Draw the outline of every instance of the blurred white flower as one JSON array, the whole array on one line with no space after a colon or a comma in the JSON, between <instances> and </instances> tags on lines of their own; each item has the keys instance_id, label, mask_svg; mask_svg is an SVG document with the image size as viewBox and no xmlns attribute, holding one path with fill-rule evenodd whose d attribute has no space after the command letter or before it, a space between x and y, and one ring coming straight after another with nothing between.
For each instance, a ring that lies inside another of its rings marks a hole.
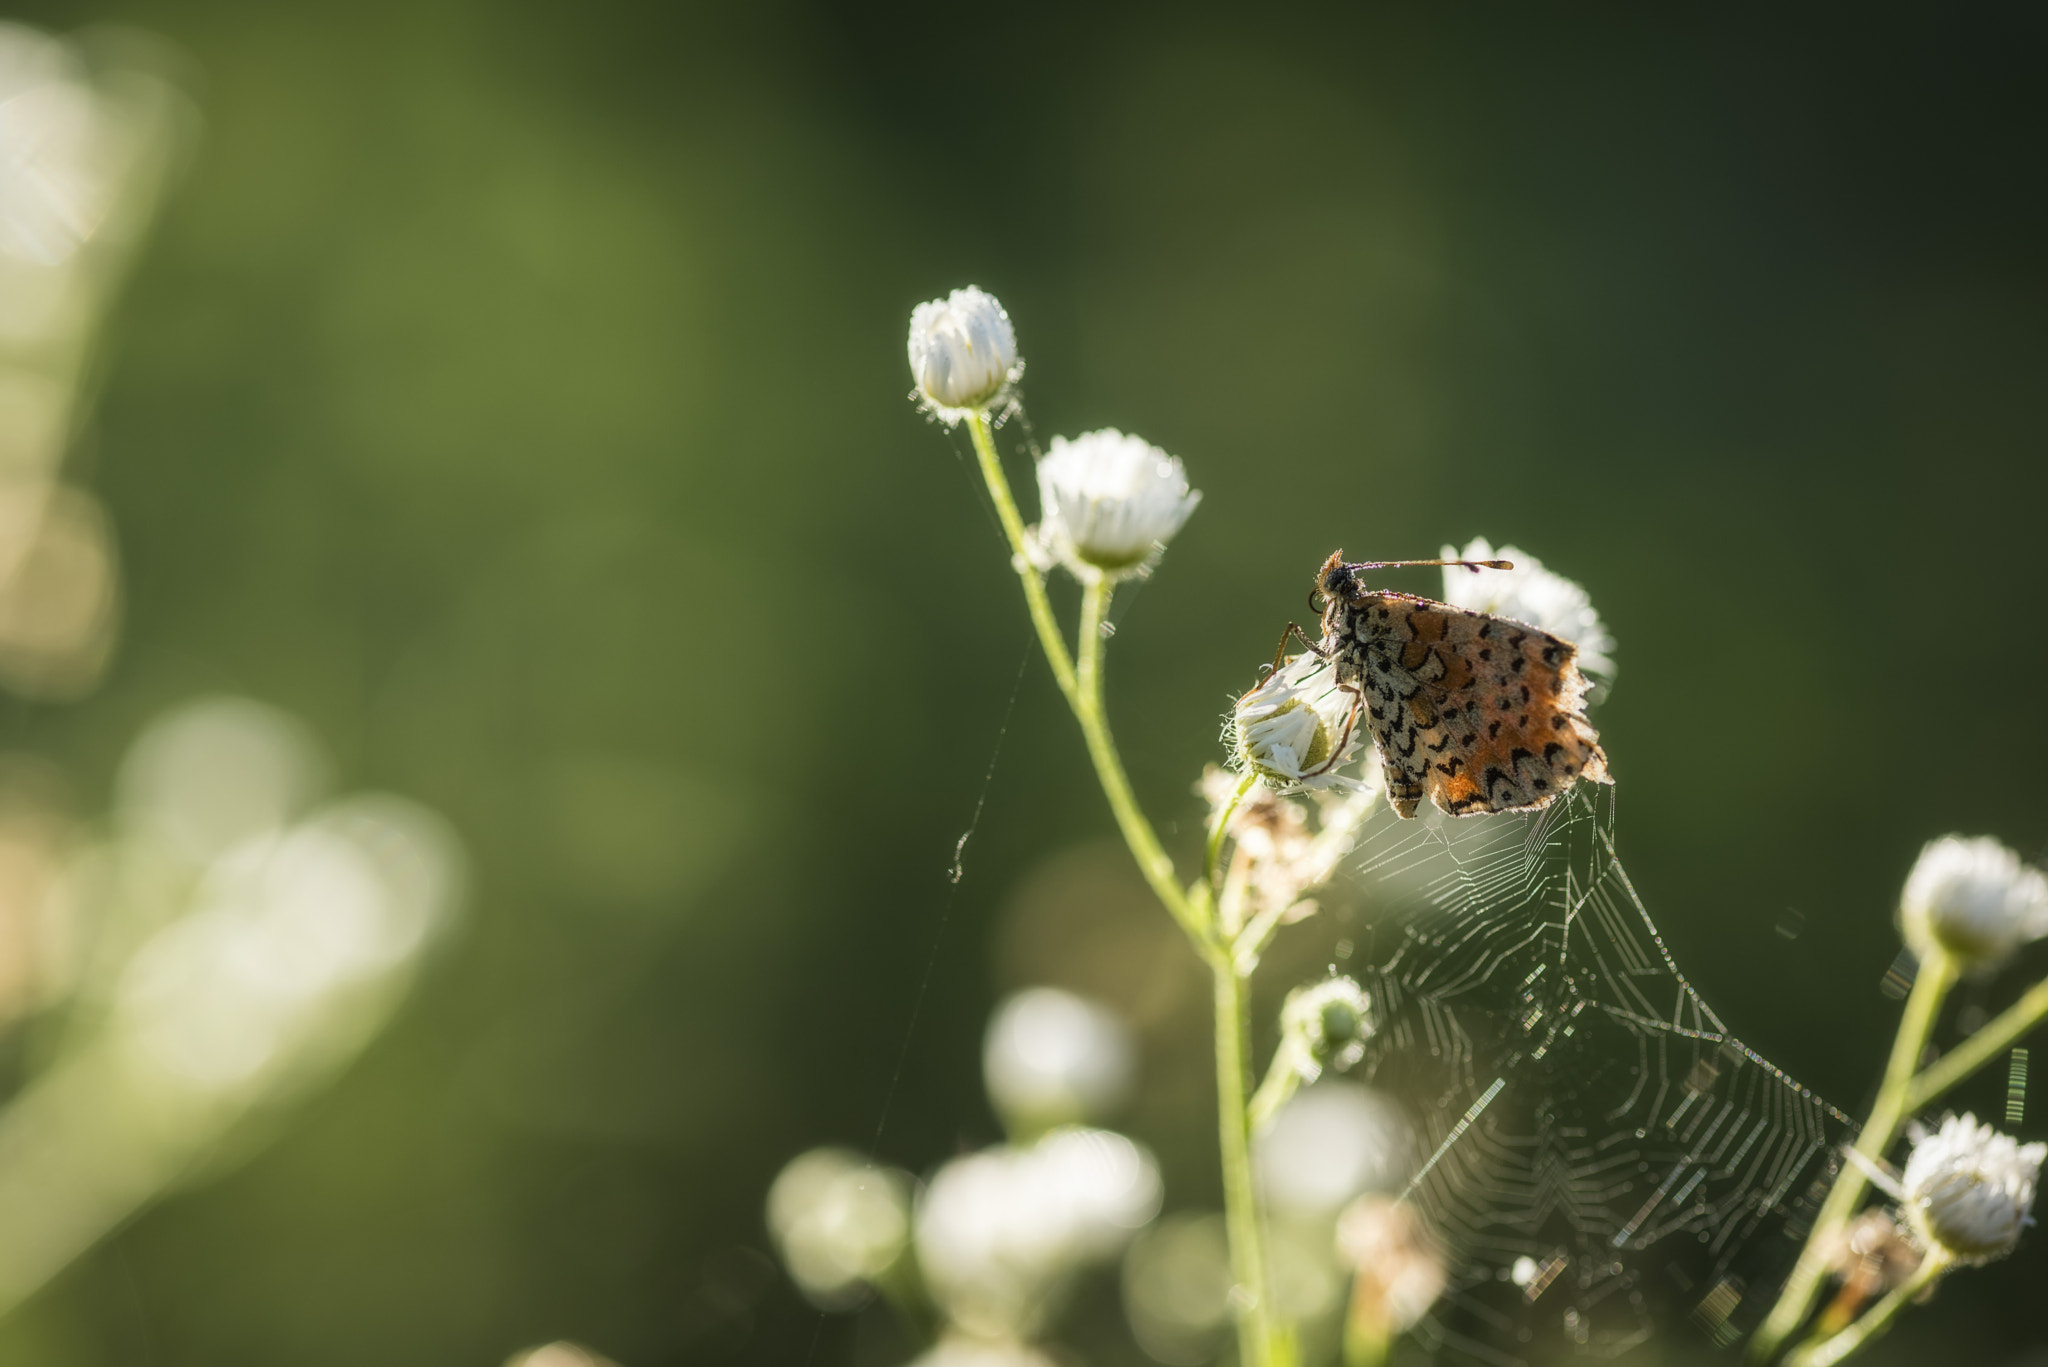
<instances>
[{"instance_id":1,"label":"blurred white flower","mask_svg":"<svg viewBox=\"0 0 2048 1367\"><path fill-rule=\"evenodd\" d=\"M993 296L973 286L953 291L946 299L919 304L913 313L908 336L908 357L919 397L928 409L947 423L956 423L970 412L984 411L999 402L1022 372L1014 329L1006 311Z\"/></svg>"},{"instance_id":2,"label":"blurred white flower","mask_svg":"<svg viewBox=\"0 0 2048 1367\"><path fill-rule=\"evenodd\" d=\"M1354 1339L1378 1345L1413 1326L1443 1291L1447 1281L1443 1262L1432 1247L1413 1207L1378 1194L1367 1194L1348 1207L1337 1222L1337 1243L1340 1259L1357 1273L1347 1332Z\"/></svg>"},{"instance_id":3,"label":"blurred white flower","mask_svg":"<svg viewBox=\"0 0 2048 1367\"><path fill-rule=\"evenodd\" d=\"M933 1177L919 1204L915 1226L918 1256L929 1290L959 1328L989 1338L1029 1337L1065 1274L1118 1253L1157 1213L1162 1190L1157 1166L1149 1153L1125 1137L1103 1130L1065 1129L1052 1132L1029 1147L997 1147L949 1162Z\"/></svg>"},{"instance_id":4,"label":"blurred white flower","mask_svg":"<svg viewBox=\"0 0 2048 1367\"><path fill-rule=\"evenodd\" d=\"M1253 1138L1253 1172L1268 1203L1279 1212L1307 1215L1332 1212L1363 1191L1391 1189L1405 1173L1412 1151L1411 1127L1396 1103L1370 1088L1349 1081L1327 1080L1294 1095Z\"/></svg>"},{"instance_id":5,"label":"blurred white flower","mask_svg":"<svg viewBox=\"0 0 2048 1367\"><path fill-rule=\"evenodd\" d=\"M1545 568L1539 559L1513 546L1503 546L1496 551L1485 538L1476 538L1462 551L1448 544L1441 549L1443 559L1509 560L1515 568L1505 571L1444 567L1444 600L1454 606L1500 616L1533 625L1578 646L1578 665L1600 693L1611 686L1616 673L1614 637L1606 630L1584 587Z\"/></svg>"},{"instance_id":6,"label":"blurred white flower","mask_svg":"<svg viewBox=\"0 0 2048 1367\"><path fill-rule=\"evenodd\" d=\"M557 1341L516 1353L505 1362L504 1367L618 1367L613 1361L578 1344L566 1341Z\"/></svg>"},{"instance_id":7,"label":"blurred white flower","mask_svg":"<svg viewBox=\"0 0 2048 1367\"><path fill-rule=\"evenodd\" d=\"M2022 1144L1967 1115L1946 1117L1939 1130L1917 1141L1901 1178L1904 1211L1924 1239L1962 1263L1985 1263L2009 1254L2030 1217L2040 1168L2048 1153L2048 1143Z\"/></svg>"},{"instance_id":8,"label":"blurred white flower","mask_svg":"<svg viewBox=\"0 0 2048 1367\"><path fill-rule=\"evenodd\" d=\"M1037 469L1041 500L1041 521L1036 534L1043 547L1080 576L1119 575L1137 571L1180 529L1201 499L1200 492L1191 491L1181 461L1138 437L1105 428L1070 440L1056 437Z\"/></svg>"},{"instance_id":9,"label":"blurred white flower","mask_svg":"<svg viewBox=\"0 0 2048 1367\"><path fill-rule=\"evenodd\" d=\"M1229 723L1229 739L1236 762L1258 774L1261 780L1283 794L1322 787L1361 788L1360 780L1335 772L1353 759L1363 743L1364 723L1353 715L1353 695L1338 688L1334 671L1320 657L1304 653L1267 676L1259 685L1238 699Z\"/></svg>"},{"instance_id":10,"label":"blurred white flower","mask_svg":"<svg viewBox=\"0 0 2048 1367\"><path fill-rule=\"evenodd\" d=\"M909 1231L910 1183L905 1174L878 1166L854 1152L822 1147L799 1156L786 1166L770 1188L767 1206L769 1228L790 1275L809 1300L824 1309L846 1309L859 1302L870 1284L894 1263L906 1245Z\"/></svg>"},{"instance_id":11,"label":"blurred white flower","mask_svg":"<svg viewBox=\"0 0 2048 1367\"><path fill-rule=\"evenodd\" d=\"M1305 1082L1315 1082L1325 1069L1344 1071L1360 1061L1373 1028L1369 995L1353 978L1335 975L1324 981L1292 990L1281 1010L1282 1046L1287 1061Z\"/></svg>"},{"instance_id":12,"label":"blurred white flower","mask_svg":"<svg viewBox=\"0 0 2048 1367\"><path fill-rule=\"evenodd\" d=\"M282 834L254 836L223 854L205 871L191 911L150 937L137 951L117 987L118 1016L139 1055L180 1083L209 1093L236 1094L351 1047L375 1024L377 1012L364 1009L416 960L429 937L444 928L460 898L461 856L458 841L437 814L401 798L366 795L335 804Z\"/></svg>"},{"instance_id":13,"label":"blurred white flower","mask_svg":"<svg viewBox=\"0 0 2048 1367\"><path fill-rule=\"evenodd\" d=\"M1053 1359L1025 1344L1005 1339L982 1339L959 1334L948 1334L906 1367L1058 1367Z\"/></svg>"},{"instance_id":14,"label":"blurred white flower","mask_svg":"<svg viewBox=\"0 0 2048 1367\"><path fill-rule=\"evenodd\" d=\"M1062 1124L1103 1118L1122 1102L1133 1076L1134 1052L1127 1028L1109 1011L1083 998L1055 988L1040 987L1013 994L996 1009L986 1035L983 1054L986 1081L992 1099L1015 1133L1031 1134Z\"/></svg>"},{"instance_id":15,"label":"blurred white flower","mask_svg":"<svg viewBox=\"0 0 2048 1367\"><path fill-rule=\"evenodd\" d=\"M1945 836L1926 845L1908 877L1901 898L1901 924L1907 943L1923 961L1941 951L1953 956L1962 968L1992 967L2022 944L2048 935L2048 876L2021 863L2018 855L1994 839Z\"/></svg>"},{"instance_id":16,"label":"blurred white flower","mask_svg":"<svg viewBox=\"0 0 2048 1367\"><path fill-rule=\"evenodd\" d=\"M1121 1282L1126 1315L1135 1337L1148 1354L1162 1362L1193 1364L1212 1362L1231 1321L1231 1295L1235 1282L1230 1263L1225 1221L1220 1214L1175 1213L1161 1219L1134 1242L1123 1260Z\"/></svg>"},{"instance_id":17,"label":"blurred white flower","mask_svg":"<svg viewBox=\"0 0 2048 1367\"><path fill-rule=\"evenodd\" d=\"M132 745L120 767L117 784L121 821L130 833L158 842L185 861L203 865L238 843L282 829L300 814L324 789L327 766L316 739L302 721L278 709L248 698L216 695L175 706L156 718Z\"/></svg>"}]
</instances>

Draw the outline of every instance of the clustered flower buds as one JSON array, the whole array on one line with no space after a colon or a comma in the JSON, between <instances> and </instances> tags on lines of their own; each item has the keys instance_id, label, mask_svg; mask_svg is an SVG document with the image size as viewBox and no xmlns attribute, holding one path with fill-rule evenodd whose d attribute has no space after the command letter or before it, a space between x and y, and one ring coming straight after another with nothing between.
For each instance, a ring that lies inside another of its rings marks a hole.
<instances>
[{"instance_id":1,"label":"clustered flower buds","mask_svg":"<svg viewBox=\"0 0 2048 1367\"><path fill-rule=\"evenodd\" d=\"M2003 1257L2013 1249L2023 1226L2029 1222L2039 1174L2048 1146L2040 1142L2024 1145L1967 1115L1946 1117L1939 1130L1919 1140L1909 1159L1900 1182L1906 1215L1925 1241L1959 1263L1984 1263Z\"/></svg>"},{"instance_id":2,"label":"clustered flower buds","mask_svg":"<svg viewBox=\"0 0 2048 1367\"><path fill-rule=\"evenodd\" d=\"M1237 760L1282 794L1322 787L1357 787L1358 781L1335 772L1349 762L1362 743L1361 728L1354 714L1352 695L1338 688L1333 670L1318 656L1306 653L1283 666L1238 700L1230 722L1230 741Z\"/></svg>"},{"instance_id":3,"label":"clustered flower buds","mask_svg":"<svg viewBox=\"0 0 2048 1367\"><path fill-rule=\"evenodd\" d=\"M921 401L944 422L955 423L972 412L985 411L1003 400L1022 372L1014 328L999 300L975 286L953 291L946 299L922 303L913 311L908 340L908 359Z\"/></svg>"},{"instance_id":4,"label":"clustered flower buds","mask_svg":"<svg viewBox=\"0 0 2048 1367\"><path fill-rule=\"evenodd\" d=\"M1138 437L1108 428L1071 439L1056 437L1037 468L1042 514L1038 535L1043 548L1084 579L1101 575L1120 576L1140 571L1184 523L1202 498L1199 492L1191 490L1181 461Z\"/></svg>"},{"instance_id":5,"label":"clustered flower buds","mask_svg":"<svg viewBox=\"0 0 2048 1367\"><path fill-rule=\"evenodd\" d=\"M1511 545L1495 550L1484 537L1474 539L1462 551L1446 544L1441 553L1444 559L1488 560L1503 559L1512 562L1513 570L1476 573L1467 568L1447 566L1444 570L1445 601L1465 609L1511 618L1537 627L1578 646L1578 667L1600 688L1610 687L1616 672L1614 656L1615 643L1581 585L1545 568L1540 560Z\"/></svg>"},{"instance_id":6,"label":"clustered flower buds","mask_svg":"<svg viewBox=\"0 0 2048 1367\"><path fill-rule=\"evenodd\" d=\"M2023 944L2048 934L2048 876L2021 863L2018 855L1992 838L1947 836L1927 844L1910 873L1902 895L1900 917L1907 944L1924 961L1941 952L1951 956L1965 969L1994 966Z\"/></svg>"}]
</instances>

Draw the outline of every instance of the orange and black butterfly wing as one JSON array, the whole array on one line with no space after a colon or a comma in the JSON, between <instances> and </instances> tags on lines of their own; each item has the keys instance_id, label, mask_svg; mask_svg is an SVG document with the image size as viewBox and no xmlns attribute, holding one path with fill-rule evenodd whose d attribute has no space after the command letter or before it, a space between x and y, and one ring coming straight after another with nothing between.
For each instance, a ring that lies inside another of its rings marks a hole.
<instances>
[{"instance_id":1,"label":"orange and black butterfly wing","mask_svg":"<svg viewBox=\"0 0 2048 1367\"><path fill-rule=\"evenodd\" d=\"M1584 714L1587 682L1578 669L1574 645L1526 624L1404 594L1381 593L1356 605L1363 658L1362 680L1373 736L1380 750L1391 802L1400 816L1411 816L1423 795L1452 816L1542 808L1580 780L1611 782L1596 732Z\"/></svg>"}]
</instances>

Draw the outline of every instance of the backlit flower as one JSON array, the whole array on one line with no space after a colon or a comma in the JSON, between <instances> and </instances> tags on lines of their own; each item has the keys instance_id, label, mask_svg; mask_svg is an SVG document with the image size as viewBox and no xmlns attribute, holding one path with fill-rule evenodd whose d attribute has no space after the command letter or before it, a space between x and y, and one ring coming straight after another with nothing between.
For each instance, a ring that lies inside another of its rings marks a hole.
<instances>
[{"instance_id":1,"label":"backlit flower","mask_svg":"<svg viewBox=\"0 0 2048 1367\"><path fill-rule=\"evenodd\" d=\"M1042 508L1038 537L1047 550L1083 578L1101 574L1122 575L1139 569L1180 529L1201 499L1200 493L1190 489L1182 462L1138 437L1105 428L1070 440L1056 437L1037 469Z\"/></svg>"},{"instance_id":2,"label":"backlit flower","mask_svg":"<svg viewBox=\"0 0 2048 1367\"><path fill-rule=\"evenodd\" d=\"M1014 328L999 300L975 286L953 291L946 299L919 304L913 313L908 338L908 358L920 399L933 413L948 423L955 423L972 411L984 411L1001 400L1022 372Z\"/></svg>"},{"instance_id":3,"label":"backlit flower","mask_svg":"<svg viewBox=\"0 0 2048 1367\"><path fill-rule=\"evenodd\" d=\"M1320 787L1359 785L1356 779L1337 775L1336 770L1348 763L1362 743L1362 726L1354 716L1352 695L1337 688L1334 671L1318 656L1305 653L1273 673L1237 701L1230 723L1230 739L1237 761L1281 793Z\"/></svg>"},{"instance_id":4,"label":"backlit flower","mask_svg":"<svg viewBox=\"0 0 2048 1367\"><path fill-rule=\"evenodd\" d=\"M1333 976L1323 981L1291 991L1281 1010L1282 1048L1305 1082L1315 1081L1325 1068L1342 1072L1360 1061L1373 1028L1369 996L1355 980L1344 976Z\"/></svg>"},{"instance_id":5,"label":"backlit flower","mask_svg":"<svg viewBox=\"0 0 2048 1367\"><path fill-rule=\"evenodd\" d=\"M858 1302L871 1282L892 1265L906 1245L909 1231L909 1181L902 1173L879 1166L848 1150L828 1148L809 1151L788 1163L769 1191L767 1214L770 1230L793 1280L811 1301L823 1308L845 1309Z\"/></svg>"},{"instance_id":6,"label":"backlit flower","mask_svg":"<svg viewBox=\"0 0 2048 1367\"><path fill-rule=\"evenodd\" d=\"M1480 570L1451 566L1444 567L1444 601L1468 610L1502 616L1537 627L1576 645L1580 670L1602 691L1611 685L1616 672L1614 656L1615 643L1581 585L1545 568L1540 560L1518 548L1505 545L1496 551L1485 538L1475 538L1461 551L1449 545L1442 547L1442 558L1476 560L1504 559L1513 563L1512 571Z\"/></svg>"},{"instance_id":7,"label":"backlit flower","mask_svg":"<svg viewBox=\"0 0 2048 1367\"><path fill-rule=\"evenodd\" d=\"M1946 1117L1939 1130L1918 1141L1901 1178L1905 1213L1925 1240L1964 1264L1989 1262L2010 1253L2030 1216L2040 1168L2048 1153L2048 1143L2022 1144L1967 1115Z\"/></svg>"},{"instance_id":8,"label":"backlit flower","mask_svg":"<svg viewBox=\"0 0 2048 1367\"><path fill-rule=\"evenodd\" d=\"M960 1329L986 1338L1027 1336L1038 1326L1066 1273L1115 1255L1157 1214L1161 1191L1158 1169L1150 1154L1123 1136L1099 1129L1057 1129L1029 1147L1000 1146L951 1161L934 1175L920 1202L915 1223L918 1257L931 1293Z\"/></svg>"},{"instance_id":9,"label":"backlit flower","mask_svg":"<svg viewBox=\"0 0 2048 1367\"><path fill-rule=\"evenodd\" d=\"M1127 1027L1106 1009L1071 993L1048 986L1018 992L1000 1005L991 1020L984 1044L984 1073L990 1095L1014 1134L1033 1134L1057 1125L1101 1118L1121 1102L1132 1080L1134 1052Z\"/></svg>"},{"instance_id":10,"label":"backlit flower","mask_svg":"<svg viewBox=\"0 0 2048 1367\"><path fill-rule=\"evenodd\" d=\"M1995 965L2020 945L2048 934L2048 876L2021 863L2018 855L1994 839L1945 836L1926 845L1909 875L1901 899L1901 923L1907 943L1923 961L1942 951L1955 957L1964 968Z\"/></svg>"}]
</instances>

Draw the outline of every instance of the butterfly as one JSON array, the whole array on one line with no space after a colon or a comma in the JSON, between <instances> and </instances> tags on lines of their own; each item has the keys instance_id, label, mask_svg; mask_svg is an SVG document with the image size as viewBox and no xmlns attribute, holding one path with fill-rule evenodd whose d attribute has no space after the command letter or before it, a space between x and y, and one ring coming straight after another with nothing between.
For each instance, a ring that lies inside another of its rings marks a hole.
<instances>
[{"instance_id":1,"label":"butterfly","mask_svg":"<svg viewBox=\"0 0 2048 1367\"><path fill-rule=\"evenodd\" d=\"M1390 803L1400 817L1413 818L1424 795L1453 816L1541 809L1581 781L1611 784L1606 758L1584 709L1588 683L1576 664L1576 646L1534 626L1404 593L1366 588L1364 571L1405 566L1460 565L1474 569L1511 569L1510 562L1432 560L1348 563L1334 552L1317 573L1315 595L1323 598L1321 641L1304 643L1333 667L1337 685L1353 696L1352 722L1363 712L1381 758Z\"/></svg>"}]
</instances>

